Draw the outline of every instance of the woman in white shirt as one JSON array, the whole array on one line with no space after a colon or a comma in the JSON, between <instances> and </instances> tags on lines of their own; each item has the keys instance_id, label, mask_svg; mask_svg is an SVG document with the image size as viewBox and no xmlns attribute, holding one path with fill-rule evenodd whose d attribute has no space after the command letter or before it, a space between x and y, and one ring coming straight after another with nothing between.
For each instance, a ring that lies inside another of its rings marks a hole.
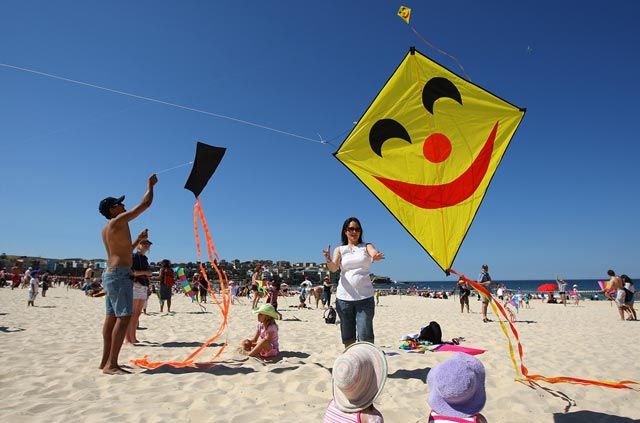
<instances>
[{"instance_id":1,"label":"woman in white shirt","mask_svg":"<svg viewBox=\"0 0 640 423\"><path fill-rule=\"evenodd\" d=\"M327 250L323 251L329 271L334 272L340 271L340 278L336 293L336 310L340 318L342 343L347 347L357 341L374 342L373 319L375 311L374 290L369 273L369 267L372 262L384 259L384 254L376 250L373 244L363 242L362 238L363 234L362 226L357 218L349 217L343 224L341 235L342 245L335 248L332 259L330 255L331 249L330 244Z\"/></svg>"}]
</instances>

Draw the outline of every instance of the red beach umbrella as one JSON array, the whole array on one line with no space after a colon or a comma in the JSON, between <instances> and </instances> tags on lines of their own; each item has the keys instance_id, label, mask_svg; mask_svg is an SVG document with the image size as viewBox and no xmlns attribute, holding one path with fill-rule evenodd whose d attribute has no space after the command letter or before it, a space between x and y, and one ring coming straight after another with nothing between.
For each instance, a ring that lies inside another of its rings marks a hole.
<instances>
[{"instance_id":1,"label":"red beach umbrella","mask_svg":"<svg viewBox=\"0 0 640 423\"><path fill-rule=\"evenodd\" d=\"M556 283L547 283L541 285L537 288L537 292L552 292L557 290L558 288Z\"/></svg>"}]
</instances>

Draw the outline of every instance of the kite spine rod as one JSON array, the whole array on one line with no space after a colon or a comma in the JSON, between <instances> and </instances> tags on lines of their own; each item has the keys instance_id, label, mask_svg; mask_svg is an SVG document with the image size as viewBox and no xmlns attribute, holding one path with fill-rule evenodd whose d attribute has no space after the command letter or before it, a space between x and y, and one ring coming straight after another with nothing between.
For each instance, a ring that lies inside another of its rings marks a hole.
<instances>
[{"instance_id":1,"label":"kite spine rod","mask_svg":"<svg viewBox=\"0 0 640 423\"><path fill-rule=\"evenodd\" d=\"M102 90L114 93L139 99L157 103L210 116L228 120L254 127L267 130L312 142L322 144L326 144L326 142L270 127L245 120L208 111L178 104L164 101L149 97L139 95L109 88L56 75L25 68L3 63L0 63L0 66L47 77L63 81L85 86Z\"/></svg>"}]
</instances>

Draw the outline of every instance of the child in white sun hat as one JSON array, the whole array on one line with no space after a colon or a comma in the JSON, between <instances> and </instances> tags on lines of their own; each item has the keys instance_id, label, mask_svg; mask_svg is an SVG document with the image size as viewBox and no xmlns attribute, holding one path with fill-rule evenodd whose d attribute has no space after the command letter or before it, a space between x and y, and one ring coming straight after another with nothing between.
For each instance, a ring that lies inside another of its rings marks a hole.
<instances>
[{"instance_id":1,"label":"child in white sun hat","mask_svg":"<svg viewBox=\"0 0 640 423\"><path fill-rule=\"evenodd\" d=\"M333 366L332 374L333 382L333 400L329 403L324 416L323 423L383 423L384 419L381 414L373 405L374 400L378 397L382 390L386 381L388 369L385 354L372 344L367 342L359 342L351 345L337 358Z\"/></svg>"}]
</instances>

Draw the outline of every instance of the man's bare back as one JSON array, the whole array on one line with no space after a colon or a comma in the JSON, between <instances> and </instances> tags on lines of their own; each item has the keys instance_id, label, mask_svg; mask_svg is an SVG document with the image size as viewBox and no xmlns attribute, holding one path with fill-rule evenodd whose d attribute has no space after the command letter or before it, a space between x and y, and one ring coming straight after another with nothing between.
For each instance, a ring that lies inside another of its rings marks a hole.
<instances>
[{"instance_id":1,"label":"man's bare back","mask_svg":"<svg viewBox=\"0 0 640 423\"><path fill-rule=\"evenodd\" d=\"M611 290L616 289L614 290L619 290L623 289L623 285L622 280L619 276L611 276L610 281L610 288Z\"/></svg>"}]
</instances>

